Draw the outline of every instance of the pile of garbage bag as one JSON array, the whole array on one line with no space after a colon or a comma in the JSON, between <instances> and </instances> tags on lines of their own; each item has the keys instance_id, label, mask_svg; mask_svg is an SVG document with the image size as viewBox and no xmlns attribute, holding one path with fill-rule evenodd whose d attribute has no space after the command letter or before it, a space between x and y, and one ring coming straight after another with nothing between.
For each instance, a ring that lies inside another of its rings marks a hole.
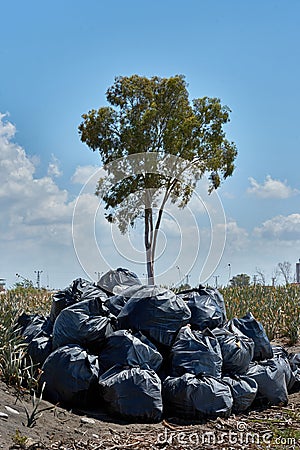
<instances>
[{"instance_id":1,"label":"pile of garbage bag","mask_svg":"<svg viewBox=\"0 0 300 450\"><path fill-rule=\"evenodd\" d=\"M97 286L101 288L105 292L109 295L117 294L122 293L122 291L128 287L130 287L142 284L137 275L129 270L122 268L118 268L115 270L111 270L102 275L98 281Z\"/></svg>"},{"instance_id":2,"label":"pile of garbage bag","mask_svg":"<svg viewBox=\"0 0 300 450\"><path fill-rule=\"evenodd\" d=\"M188 419L227 417L232 413L242 413L257 403L267 405L287 405L288 394L300 388L300 354L291 354L279 346L272 346L261 323L249 312L243 317L227 320L224 298L217 289L203 286L176 294L171 290L155 285L143 285L135 274L125 269L118 268L103 275L97 284L78 278L65 289L53 294L50 316L24 314L18 318L19 331L27 344L27 357L33 364L39 374L39 385L44 397L53 403L72 408L105 408L111 415L133 421L156 422L165 417L175 416Z\"/></svg>"}]
</instances>

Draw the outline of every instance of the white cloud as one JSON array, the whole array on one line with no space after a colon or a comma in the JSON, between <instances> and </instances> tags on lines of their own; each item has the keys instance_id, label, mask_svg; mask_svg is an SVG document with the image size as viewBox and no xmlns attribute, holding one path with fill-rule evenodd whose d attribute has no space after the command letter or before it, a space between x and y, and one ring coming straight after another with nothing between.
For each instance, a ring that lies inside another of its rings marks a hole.
<instances>
[{"instance_id":1,"label":"white cloud","mask_svg":"<svg viewBox=\"0 0 300 450\"><path fill-rule=\"evenodd\" d=\"M0 113L0 124L1 122L0 131L0 138L7 142L9 141L9 139L15 135L15 131L16 131L15 127L11 122L7 121L2 121L9 115L7 114Z\"/></svg>"},{"instance_id":2,"label":"white cloud","mask_svg":"<svg viewBox=\"0 0 300 450\"><path fill-rule=\"evenodd\" d=\"M0 238L0 251L3 261L1 268L1 276L7 279L7 285L12 287L17 272L34 280L34 269L42 269L44 274L49 273L52 287L64 287L74 278L83 275L76 259L72 244L72 230L71 226L74 203L70 201L66 190L61 190L55 182L54 177L58 175L58 162L54 159L50 165L47 176L37 177L36 172L37 159L29 157L25 150L15 142L16 127L8 120L6 115L0 114L0 207L1 211L0 220L1 233Z\"/></svg>"},{"instance_id":3,"label":"white cloud","mask_svg":"<svg viewBox=\"0 0 300 450\"><path fill-rule=\"evenodd\" d=\"M287 181L282 181L274 179L269 175L267 175L265 180L261 185L252 177L249 178L250 184L252 186L247 189L248 193L264 199L268 198L281 199L286 199L290 197L299 193L299 190L294 189L287 185Z\"/></svg>"},{"instance_id":4,"label":"white cloud","mask_svg":"<svg viewBox=\"0 0 300 450\"><path fill-rule=\"evenodd\" d=\"M249 243L249 234L244 228L240 227L236 221L231 219L225 223L227 224L218 225L216 228L216 232L221 230L225 225L226 239L226 248L229 253L233 253L241 250L246 248Z\"/></svg>"},{"instance_id":5,"label":"white cloud","mask_svg":"<svg viewBox=\"0 0 300 450\"><path fill-rule=\"evenodd\" d=\"M287 216L279 215L262 223L261 227L256 227L253 233L259 237L270 239L276 239L280 240L289 241L300 240L300 214L296 213Z\"/></svg>"},{"instance_id":6,"label":"white cloud","mask_svg":"<svg viewBox=\"0 0 300 450\"><path fill-rule=\"evenodd\" d=\"M15 126L7 120L5 115L0 115L0 177L2 182L0 186L0 208L6 213L1 215L2 239L35 239L37 243L49 238L63 240L62 234L63 228L67 231L70 227L73 205L68 199L68 191L59 189L53 178L58 175L57 166L57 161L54 159L48 174L52 172L52 176L36 177L35 172L36 168L34 162L29 158L24 149L13 141L16 131Z\"/></svg>"},{"instance_id":7,"label":"white cloud","mask_svg":"<svg viewBox=\"0 0 300 450\"><path fill-rule=\"evenodd\" d=\"M236 195L231 192L225 191L221 194L222 199L223 198L226 198L230 200L235 199L236 197Z\"/></svg>"},{"instance_id":8,"label":"white cloud","mask_svg":"<svg viewBox=\"0 0 300 450\"><path fill-rule=\"evenodd\" d=\"M47 174L51 177L58 177L62 175L62 173L60 169L59 168L59 161L53 154L52 157L52 161L49 163L48 168Z\"/></svg>"},{"instance_id":9,"label":"white cloud","mask_svg":"<svg viewBox=\"0 0 300 450\"><path fill-rule=\"evenodd\" d=\"M143 234L140 241L130 243L127 237L121 236L116 226L111 226L104 217L104 210L94 192L99 168L91 166L78 167L71 181L83 184L80 200L70 200L68 191L59 188L55 178L59 173L58 161L53 157L46 176L37 177L36 172L36 162L28 156L25 150L14 141L16 129L5 117L0 116L0 175L2 182L0 186L0 207L3 212L0 217L1 234L0 239L0 253L6 255L5 266L0 274L8 279L8 284L12 285L14 281L13 277L17 272L33 278L33 273L37 268L49 273L52 286L64 287L73 279L85 272L83 276L92 278L96 271L104 271L111 267L124 266L141 273L145 272L144 259ZM197 228L191 212L204 216L202 203L194 199L184 213L172 204L165 217L166 221L162 227L162 239L158 244L158 254L163 253L157 264L157 274L162 274L161 281L166 282L165 278L174 265L173 271L176 276L176 264L180 265L182 273L188 272L198 250ZM183 233L183 248L177 237ZM80 269L74 273L74 266ZM74 227L72 231L72 221L74 217ZM82 264L80 268L76 256ZM76 204L75 216L72 215ZM137 240L141 236L137 233ZM167 239L168 245L164 247ZM73 249L73 237L75 245Z\"/></svg>"},{"instance_id":10,"label":"white cloud","mask_svg":"<svg viewBox=\"0 0 300 450\"><path fill-rule=\"evenodd\" d=\"M6 257L0 275L10 280L7 285L12 285L17 272L32 278L35 269L42 269L44 274L49 273L52 287L64 287L77 276L93 277L96 271L104 271L111 267L123 266L140 273L145 272L144 262L143 233L139 228L129 236L121 237L115 225L111 227L104 217L104 210L94 192L101 170L93 166L79 166L72 177L73 182L83 185L79 203L70 199L68 191L59 187L56 182L56 177L60 174L59 163L54 156L50 162L47 175L38 177L36 173L37 161L30 157L22 147L15 142L16 127L4 116L0 114L0 206L1 210L0 223L1 230L0 241L0 253ZM276 255L275 263L281 260L293 260L297 247L291 239L300 239L300 214L292 214L288 216L278 216L265 222L255 230L255 238L238 225L238 220L232 219L224 225L222 204L214 196L205 197L206 190L204 185L202 191L194 197L184 210L180 210L174 205L167 205L162 224L158 252L162 255L157 262L156 271L157 275L161 274L157 281L164 283L178 281L178 266L183 275L191 272L198 281L209 250L215 256L213 262L219 258L217 251L223 248L223 237L226 229L226 240L224 274L228 272L228 260L232 264L233 270L246 271L241 262L250 265L263 267L263 256L266 252L274 260L274 252L281 253ZM72 221L75 204L77 205L74 230L75 250L72 241ZM211 251L212 235L217 243ZM76 261L76 249L82 266ZM269 184L275 181L268 177ZM277 239L275 249L273 239ZM282 183L289 189L286 183Z\"/></svg>"},{"instance_id":11,"label":"white cloud","mask_svg":"<svg viewBox=\"0 0 300 450\"><path fill-rule=\"evenodd\" d=\"M71 180L74 184L79 184L83 185L88 182L89 178L95 174L99 169L100 168L95 166L89 165L85 165L87 166L78 166L75 171L75 172L72 177Z\"/></svg>"}]
</instances>

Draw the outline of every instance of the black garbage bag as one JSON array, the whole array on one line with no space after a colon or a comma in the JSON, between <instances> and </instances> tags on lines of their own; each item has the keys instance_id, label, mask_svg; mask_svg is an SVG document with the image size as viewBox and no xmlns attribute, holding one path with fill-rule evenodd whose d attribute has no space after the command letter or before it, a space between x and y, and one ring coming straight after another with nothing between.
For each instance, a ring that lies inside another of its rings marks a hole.
<instances>
[{"instance_id":1,"label":"black garbage bag","mask_svg":"<svg viewBox=\"0 0 300 450\"><path fill-rule=\"evenodd\" d=\"M253 378L248 377L244 375L231 375L229 376L225 376L221 379L230 386L232 393L233 398L233 402L232 413L239 413L247 410L252 404L255 399L258 390L258 386L256 382Z\"/></svg>"},{"instance_id":2,"label":"black garbage bag","mask_svg":"<svg viewBox=\"0 0 300 450\"><path fill-rule=\"evenodd\" d=\"M223 362L222 369L223 373L234 374L244 374L246 373L253 358L254 354L254 343L252 339L240 333L236 334L230 332L224 328L217 328L212 331L218 341L220 345L222 354Z\"/></svg>"},{"instance_id":3,"label":"black garbage bag","mask_svg":"<svg viewBox=\"0 0 300 450\"><path fill-rule=\"evenodd\" d=\"M43 315L39 314L29 314L23 313L18 319L17 323L20 328L20 332L22 335L26 343L30 343L33 339L42 336L50 336L53 330L53 326L49 318Z\"/></svg>"},{"instance_id":4,"label":"black garbage bag","mask_svg":"<svg viewBox=\"0 0 300 450\"><path fill-rule=\"evenodd\" d=\"M115 317L110 314L108 309L103 305L101 299L97 299L85 300L68 307L61 311L54 324L53 331L53 349L69 344L77 344L93 352L98 353L103 345L106 337L114 331Z\"/></svg>"},{"instance_id":5,"label":"black garbage bag","mask_svg":"<svg viewBox=\"0 0 300 450\"><path fill-rule=\"evenodd\" d=\"M79 346L75 345L67 345L56 350L49 355L42 366L42 373L38 383L41 389L45 382L44 393L43 391L44 398L55 404L59 403L68 406L86 407L99 403L100 399L98 383L99 372L97 356L91 355Z\"/></svg>"},{"instance_id":6,"label":"black garbage bag","mask_svg":"<svg viewBox=\"0 0 300 450\"><path fill-rule=\"evenodd\" d=\"M84 288L81 296L80 301L95 299L100 299L104 304L108 297L106 293L100 288L96 285L91 283Z\"/></svg>"},{"instance_id":7,"label":"black garbage bag","mask_svg":"<svg viewBox=\"0 0 300 450\"><path fill-rule=\"evenodd\" d=\"M119 329L131 329L134 331L140 331L156 344L161 344L168 347L172 345L179 329L183 326L187 324L191 316L190 310L184 301L170 290L156 285L145 286L134 294L127 302L118 316L118 325Z\"/></svg>"},{"instance_id":8,"label":"black garbage bag","mask_svg":"<svg viewBox=\"0 0 300 450\"><path fill-rule=\"evenodd\" d=\"M187 372L192 374L210 376L217 378L221 378L222 372L222 358L221 349L217 339L216 338L209 329L204 330L203 332L191 329L189 325L188 325L181 328L171 349L171 376L180 376Z\"/></svg>"},{"instance_id":9,"label":"black garbage bag","mask_svg":"<svg viewBox=\"0 0 300 450\"><path fill-rule=\"evenodd\" d=\"M137 275L129 270L122 268L118 268L115 270L111 270L102 275L97 284L100 288L104 290L107 294L111 295L118 294L128 287L142 284Z\"/></svg>"},{"instance_id":10,"label":"black garbage bag","mask_svg":"<svg viewBox=\"0 0 300 450\"><path fill-rule=\"evenodd\" d=\"M256 399L258 401L272 405L286 405L288 402L288 393L286 383L286 375L284 369L276 357L268 360L257 362L252 362L246 374L248 377L252 378L257 382L258 388Z\"/></svg>"},{"instance_id":11,"label":"black garbage bag","mask_svg":"<svg viewBox=\"0 0 300 450\"><path fill-rule=\"evenodd\" d=\"M76 303L80 301L83 293L86 288L93 284L89 281L80 278L74 280L68 287L55 293L52 298L52 302L50 314L50 319L53 323L59 314L63 309Z\"/></svg>"},{"instance_id":12,"label":"black garbage bag","mask_svg":"<svg viewBox=\"0 0 300 450\"><path fill-rule=\"evenodd\" d=\"M181 292L178 294L182 299L186 301L191 312L191 316L190 323L192 327L199 330L203 330L206 328L213 329L217 327L222 327L227 321L225 305L222 294L216 289L209 287L205 287L200 285L198 289L193 289Z\"/></svg>"},{"instance_id":13,"label":"black garbage bag","mask_svg":"<svg viewBox=\"0 0 300 450\"><path fill-rule=\"evenodd\" d=\"M161 382L157 374L152 370L139 367L127 367L115 366L99 377L99 382L101 393L107 404L109 412L114 415L131 420L138 421L156 422L161 420L163 408L161 392Z\"/></svg>"},{"instance_id":14,"label":"black garbage bag","mask_svg":"<svg viewBox=\"0 0 300 450\"><path fill-rule=\"evenodd\" d=\"M286 380L286 384L288 392L288 393L292 393L295 383L296 385L298 372L297 368L292 368L292 367L289 360L289 355L288 353L283 347L279 346L272 346L273 353L278 362L282 367L284 371Z\"/></svg>"},{"instance_id":15,"label":"black garbage bag","mask_svg":"<svg viewBox=\"0 0 300 450\"><path fill-rule=\"evenodd\" d=\"M105 371L116 365L127 366L143 366L146 364L151 369L155 371L160 368L163 359L161 355L153 346L143 342L139 339L138 335L133 335L129 330L119 330L114 332L107 338L104 346L99 355L99 365L101 370Z\"/></svg>"},{"instance_id":16,"label":"black garbage bag","mask_svg":"<svg viewBox=\"0 0 300 450\"><path fill-rule=\"evenodd\" d=\"M289 353L288 355L288 359L290 364L292 368L292 370L299 368L300 370L300 352L298 353Z\"/></svg>"},{"instance_id":17,"label":"black garbage bag","mask_svg":"<svg viewBox=\"0 0 300 450\"><path fill-rule=\"evenodd\" d=\"M294 379L294 383L292 388L291 389L292 392L298 392L300 389L300 353L289 353L288 355L288 359L293 375Z\"/></svg>"},{"instance_id":18,"label":"black garbage bag","mask_svg":"<svg viewBox=\"0 0 300 450\"><path fill-rule=\"evenodd\" d=\"M40 368L43 364L52 351L52 336L40 336L32 339L27 348L27 353L32 363L36 368Z\"/></svg>"},{"instance_id":19,"label":"black garbage bag","mask_svg":"<svg viewBox=\"0 0 300 450\"><path fill-rule=\"evenodd\" d=\"M222 380L207 376L198 377L190 373L186 373L180 377L168 377L163 383L163 399L166 412L168 416L190 419L199 419L206 418L213 419L217 417L229 417L233 404L233 399L230 387Z\"/></svg>"},{"instance_id":20,"label":"black garbage bag","mask_svg":"<svg viewBox=\"0 0 300 450\"><path fill-rule=\"evenodd\" d=\"M244 317L240 318L234 318L229 321L227 327L230 331L237 334L241 333L252 339L254 342L254 353L253 360L258 361L269 359L273 357L273 352L272 347L264 329L263 325L255 319L251 312L248 312Z\"/></svg>"},{"instance_id":21,"label":"black garbage bag","mask_svg":"<svg viewBox=\"0 0 300 450\"><path fill-rule=\"evenodd\" d=\"M117 317L127 302L134 294L141 289L143 289L143 285L136 284L138 285L131 286L125 289L119 294L108 297L104 304L109 309L111 313Z\"/></svg>"},{"instance_id":22,"label":"black garbage bag","mask_svg":"<svg viewBox=\"0 0 300 450\"><path fill-rule=\"evenodd\" d=\"M43 322L45 318L45 317L41 315L37 314L32 314L22 313L17 319L17 324L16 328L19 333L23 335L24 332L27 326L37 317L43 318Z\"/></svg>"}]
</instances>

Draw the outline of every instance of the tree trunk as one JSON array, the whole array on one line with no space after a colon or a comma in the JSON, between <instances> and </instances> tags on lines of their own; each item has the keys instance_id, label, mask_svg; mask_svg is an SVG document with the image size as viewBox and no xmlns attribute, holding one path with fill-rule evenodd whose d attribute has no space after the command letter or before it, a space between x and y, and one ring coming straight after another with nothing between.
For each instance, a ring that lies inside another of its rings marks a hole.
<instances>
[{"instance_id":1,"label":"tree trunk","mask_svg":"<svg viewBox=\"0 0 300 450\"><path fill-rule=\"evenodd\" d=\"M153 241L152 243L153 237L153 225L152 208L145 208L145 233L144 238L146 253L146 261L147 269L148 283L149 285L153 285L155 281L154 278L154 261L152 249Z\"/></svg>"},{"instance_id":2,"label":"tree trunk","mask_svg":"<svg viewBox=\"0 0 300 450\"><path fill-rule=\"evenodd\" d=\"M175 179L167 188L158 213L158 217L156 221L155 230L153 226L153 220L152 199L151 194L149 190L146 191L145 204L145 239L146 259L148 280L148 284L152 286L155 282L154 275L154 264L156 248L158 233L160 226L165 205L170 195L170 193L176 181Z\"/></svg>"}]
</instances>

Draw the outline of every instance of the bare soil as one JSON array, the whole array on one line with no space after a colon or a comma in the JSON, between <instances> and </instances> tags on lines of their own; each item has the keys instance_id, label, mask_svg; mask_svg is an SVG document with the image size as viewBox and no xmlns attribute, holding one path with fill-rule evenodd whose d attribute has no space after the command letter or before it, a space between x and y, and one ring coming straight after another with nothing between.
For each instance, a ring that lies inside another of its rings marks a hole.
<instances>
[{"instance_id":1,"label":"bare soil","mask_svg":"<svg viewBox=\"0 0 300 450\"><path fill-rule=\"evenodd\" d=\"M0 448L7 450L25 449L32 450L59 450L92 450L151 449L155 450L174 449L194 449L210 448L227 450L242 449L300 449L300 392L295 392L289 396L289 404L285 407L273 407L266 409L254 409L242 415L232 415L227 419L210 420L205 422L191 424L171 418L156 424L140 424L117 421L107 415L103 409L95 411L68 411L42 400L37 410L51 408L38 414L36 422L33 427L28 427L28 420L26 414L26 408L30 416L33 409L32 400L28 393L21 396L17 394L16 390L0 381L0 413L5 414L0 419ZM300 342L295 346L286 348L291 352L300 352Z\"/></svg>"}]
</instances>

